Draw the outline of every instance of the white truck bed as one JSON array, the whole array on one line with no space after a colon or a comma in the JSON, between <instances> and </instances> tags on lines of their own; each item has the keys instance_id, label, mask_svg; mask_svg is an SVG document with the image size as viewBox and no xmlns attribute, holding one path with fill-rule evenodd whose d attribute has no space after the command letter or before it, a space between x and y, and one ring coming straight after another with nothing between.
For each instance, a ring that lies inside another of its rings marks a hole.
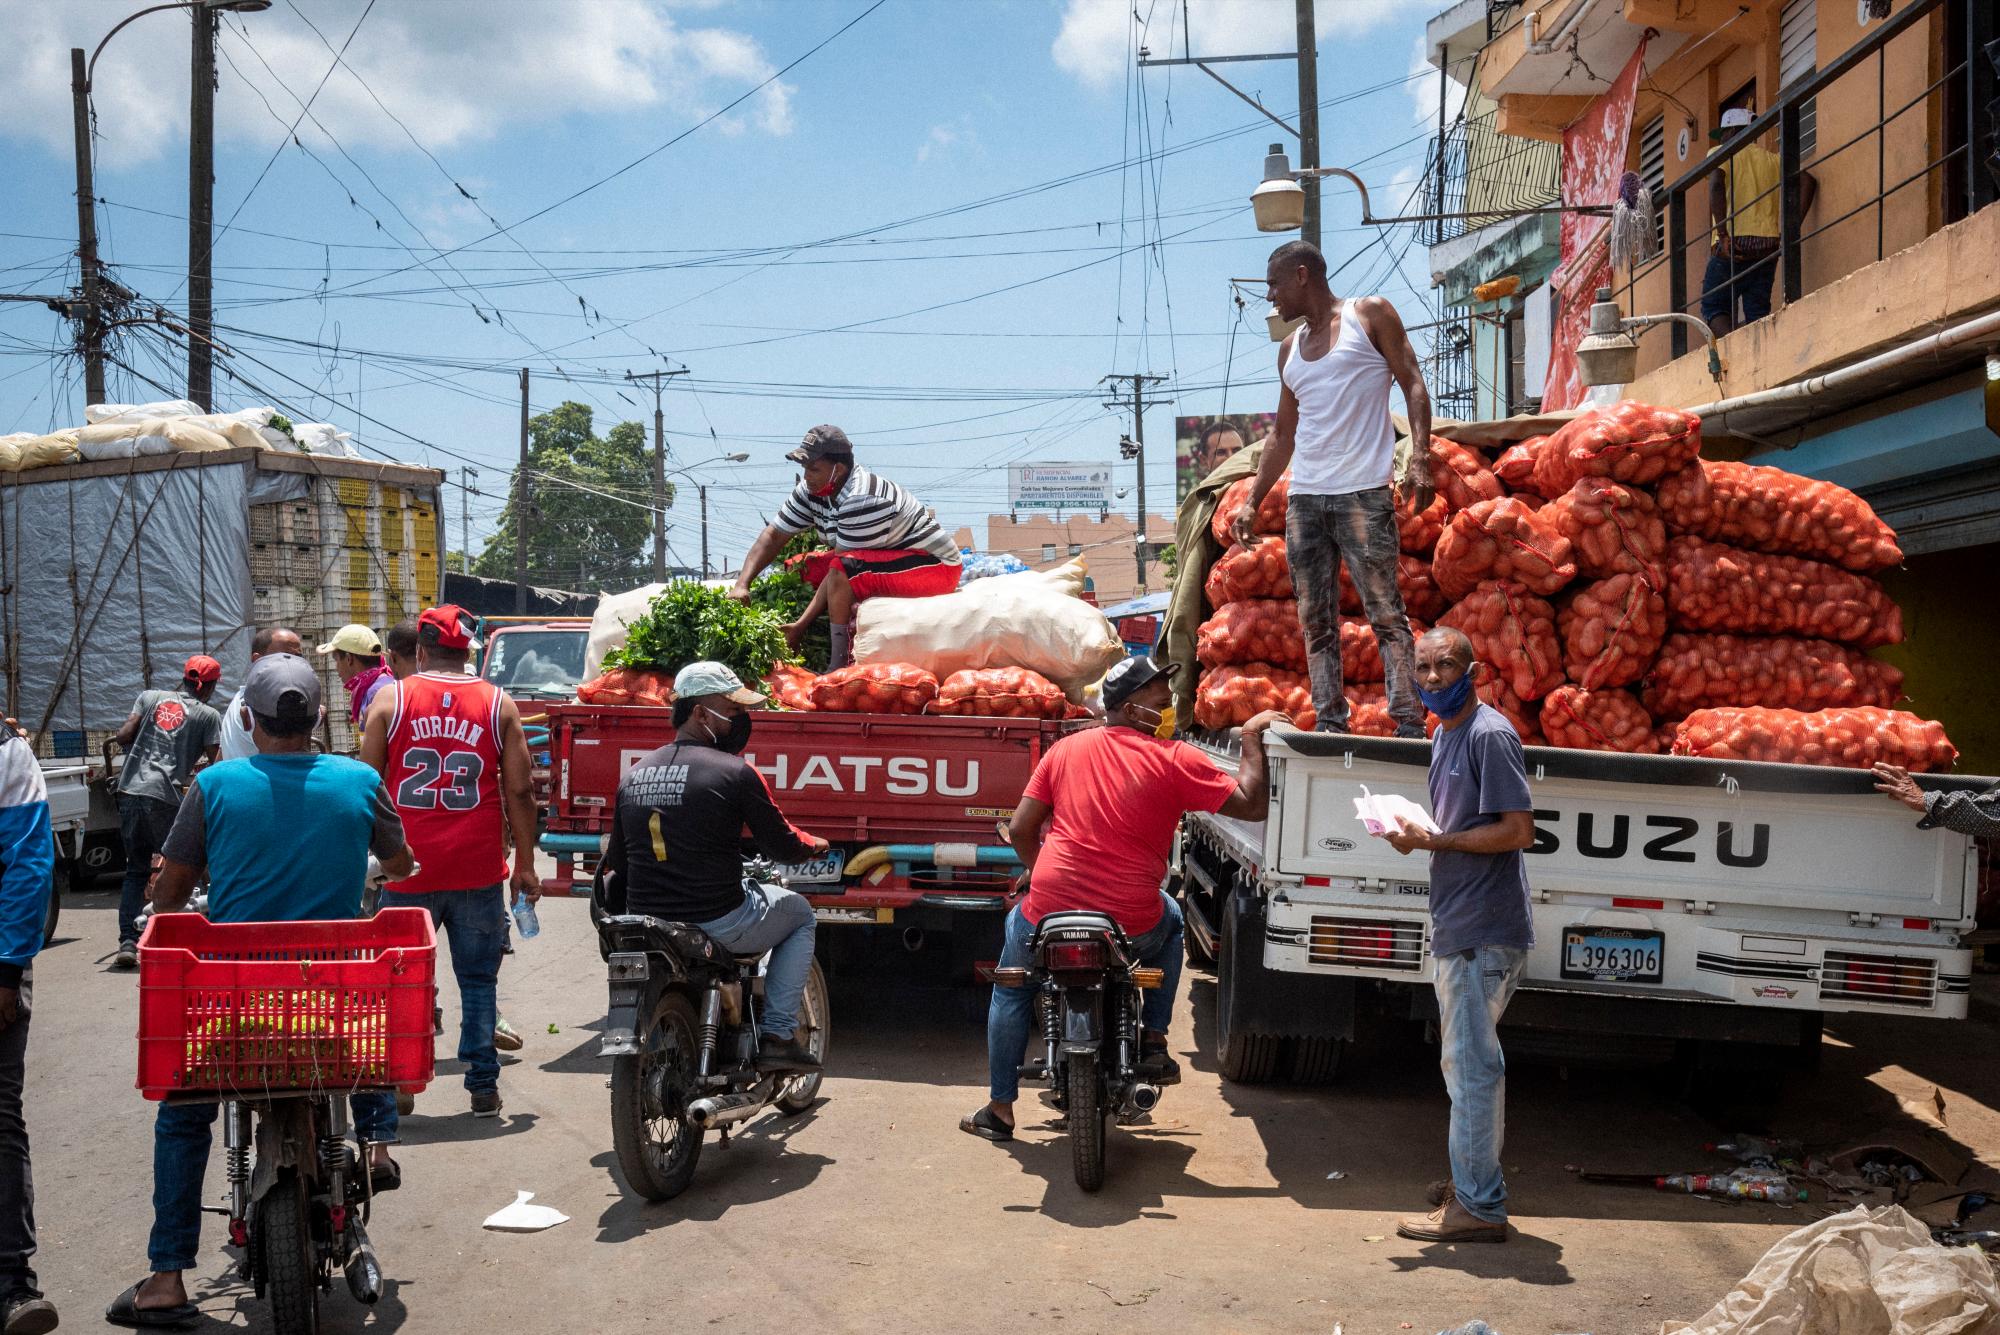
<instances>
[{"instance_id":1,"label":"white truck bed","mask_svg":"<svg viewBox=\"0 0 2000 1335\"><path fill-rule=\"evenodd\" d=\"M1527 748L1538 840L1527 856L1536 938L1523 990L1815 1012L1875 1011L1962 1018L1967 1012L1972 957L1960 938L1973 927L1978 875L1973 840L1945 830L1919 830L1914 815L1874 792L1864 771ZM1369 836L1353 812L1359 790L1400 793L1428 808L1428 743L1272 730L1270 742L1272 808L1259 826L1202 815L1188 818L1183 877L1196 891L1231 870L1262 904L1263 966L1278 973L1428 983L1433 976L1426 859ZM1192 915L1191 931L1220 935L1217 913ZM1930 778L1926 787L1977 788L1990 780ZM1211 746L1219 761L1234 765L1228 749ZM1224 899L1209 885L1211 908Z\"/></svg>"}]
</instances>

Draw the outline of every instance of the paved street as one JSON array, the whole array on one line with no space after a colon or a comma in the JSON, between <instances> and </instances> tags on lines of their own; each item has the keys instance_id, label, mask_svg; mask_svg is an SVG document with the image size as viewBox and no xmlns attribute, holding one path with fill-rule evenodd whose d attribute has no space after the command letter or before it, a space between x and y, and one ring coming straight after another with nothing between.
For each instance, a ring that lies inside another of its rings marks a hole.
<instances>
[{"instance_id":1,"label":"paved street","mask_svg":"<svg viewBox=\"0 0 2000 1335\"><path fill-rule=\"evenodd\" d=\"M953 995L850 973L834 985L835 1031L824 1102L797 1120L758 1119L724 1151L710 1138L695 1185L680 1201L655 1207L624 1195L611 1167L605 1064L594 1055L604 985L581 903L546 902L539 939L521 945L501 976L503 1009L529 1039L523 1061L502 1075L507 1110L498 1122L470 1119L453 1061L404 1124L404 1190L385 1199L374 1231L392 1284L380 1309L364 1315L340 1287L325 1306L331 1330L623 1331L641 1328L948 1332L1003 1329L1243 1331L1433 1331L1480 1316L1505 1332L1636 1332L1700 1313L1812 1207L1737 1206L1572 1181L1564 1165L1651 1172L1696 1167L1720 1130L1642 1076L1519 1066L1512 1076L1508 1156L1519 1237L1507 1247L1431 1248L1395 1238L1393 1224L1442 1170L1446 1107L1431 1048L1381 1048L1329 1092L1222 1086L1205 1056L1213 985L1194 970L1174 1043L1189 1074L1146 1128L1114 1130L1107 1188L1087 1198L1070 1181L1067 1147L1029 1102L1025 1137L1003 1149L961 1135L955 1121L983 1097L983 1032ZM67 905L60 941L39 962L28 1105L40 1193L43 1286L62 1307L65 1329L93 1328L106 1301L143 1272L150 1189L151 1109L133 1090L134 980L102 971L115 939L111 895L90 893ZM1956 1025L1872 1021L1839 1025L1819 1075L1794 1087L1769 1119L1774 1130L1823 1143L1867 1133L1898 1118L1898 1098L1943 1089L1953 1136L1975 1154L2000 1151L2000 1089L1990 1021ZM195 1291L212 1328L264 1329L258 1306L229 1276L219 1219L208 1219ZM573 1217L546 1234L502 1236L478 1226L520 1188ZM211 1159L211 1188L221 1198L220 1152Z\"/></svg>"}]
</instances>

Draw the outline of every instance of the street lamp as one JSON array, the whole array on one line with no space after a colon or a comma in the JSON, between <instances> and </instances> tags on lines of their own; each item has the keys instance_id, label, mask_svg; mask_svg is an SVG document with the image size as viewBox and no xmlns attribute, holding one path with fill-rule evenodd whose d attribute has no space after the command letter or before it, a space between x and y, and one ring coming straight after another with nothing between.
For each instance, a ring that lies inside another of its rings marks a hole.
<instances>
[{"instance_id":1,"label":"street lamp","mask_svg":"<svg viewBox=\"0 0 2000 1335\"><path fill-rule=\"evenodd\" d=\"M222 12L253 13L269 9L273 0L175 0L136 11L115 25L86 58L82 48L71 48L71 60L81 287L86 399L102 403L106 397L99 271L90 134L90 96L96 59L113 36L139 17L168 10L189 10L194 16L193 78L191 87L189 245L189 397L206 409L210 408L212 298L210 252L212 241L213 177L213 116L215 15Z\"/></svg>"},{"instance_id":2,"label":"street lamp","mask_svg":"<svg viewBox=\"0 0 2000 1335\"><path fill-rule=\"evenodd\" d=\"M1625 317L1610 288L1599 288L1589 314L1589 332L1577 345L1576 354L1581 382L1588 388L1621 387L1636 379L1639 348L1632 332L1666 322L1684 322L1698 329L1707 340L1709 373L1719 384L1722 370L1715 336L1709 325L1697 317L1679 312Z\"/></svg>"},{"instance_id":3,"label":"street lamp","mask_svg":"<svg viewBox=\"0 0 2000 1335\"><path fill-rule=\"evenodd\" d=\"M710 576L708 513L706 484L697 484L700 508L701 559L702 579L707 580ZM717 463L743 463L749 459L749 454L739 452L721 455L689 464L673 470L669 470L668 475L684 474L695 468Z\"/></svg>"}]
</instances>

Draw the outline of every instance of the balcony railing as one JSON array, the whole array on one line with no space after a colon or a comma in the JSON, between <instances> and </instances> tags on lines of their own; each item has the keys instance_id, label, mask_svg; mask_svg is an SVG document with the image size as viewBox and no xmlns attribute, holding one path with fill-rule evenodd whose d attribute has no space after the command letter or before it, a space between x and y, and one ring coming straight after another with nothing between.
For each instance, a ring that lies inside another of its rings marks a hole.
<instances>
[{"instance_id":1,"label":"balcony railing","mask_svg":"<svg viewBox=\"0 0 2000 1335\"><path fill-rule=\"evenodd\" d=\"M1458 120L1433 141L1427 170L1425 214L1468 214L1472 217L1442 218L1421 224L1425 244L1436 245L1522 211L1558 204L1560 150L1557 144L1500 134L1495 130L1495 112L1474 118Z\"/></svg>"},{"instance_id":2,"label":"balcony railing","mask_svg":"<svg viewBox=\"0 0 2000 1335\"><path fill-rule=\"evenodd\" d=\"M1996 104L1996 62L2000 62L2000 25L1992 0L1916 0L1826 67L1783 91L1749 127L1665 189L1668 244L1662 255L1632 274L1634 285L1661 264L1669 266L1671 309L1697 314L1706 287L1762 277L1790 303L1805 294L1807 261L1816 240L1846 267L1821 279L1828 282L1909 244L1914 219L1925 235L1993 203L2000 192L2000 111ZM1775 194L1778 199L1778 237L1768 253L1719 262L1711 277L1711 192L1716 175L1775 127L1778 133L1778 182L1756 199L1737 198L1727 224ZM1872 96L1873 118L1838 142L1831 142L1845 127L1827 108L1851 112L1856 99ZM1811 162L1802 161L1801 125L1816 112L1819 143ZM1819 204L1810 220L1804 217L1804 171L1819 181ZM1688 329L1678 323L1671 325L1672 353L1677 358L1688 352Z\"/></svg>"}]
</instances>

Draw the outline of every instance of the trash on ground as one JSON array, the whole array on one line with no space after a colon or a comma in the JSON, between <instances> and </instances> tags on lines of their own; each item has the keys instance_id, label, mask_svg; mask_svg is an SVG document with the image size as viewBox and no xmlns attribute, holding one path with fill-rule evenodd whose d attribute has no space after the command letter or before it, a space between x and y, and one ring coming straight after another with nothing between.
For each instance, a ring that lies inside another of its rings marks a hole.
<instances>
[{"instance_id":1,"label":"trash on ground","mask_svg":"<svg viewBox=\"0 0 2000 1335\"><path fill-rule=\"evenodd\" d=\"M481 1226L489 1230L512 1232L537 1232L553 1227L567 1221L570 1217L548 1206L529 1204L535 1193L523 1190L517 1192L513 1203L487 1217Z\"/></svg>"},{"instance_id":2,"label":"trash on ground","mask_svg":"<svg viewBox=\"0 0 2000 1335\"><path fill-rule=\"evenodd\" d=\"M1686 1172L1667 1174L1618 1174L1583 1172L1578 1175L1581 1181L1610 1185L1646 1186L1661 1191L1680 1192L1725 1199L1792 1203L1808 1201L1810 1192L1794 1185L1790 1175L1744 1167L1725 1173Z\"/></svg>"},{"instance_id":3,"label":"trash on ground","mask_svg":"<svg viewBox=\"0 0 2000 1335\"><path fill-rule=\"evenodd\" d=\"M1474 1320L1445 1331L1440 1331L1437 1335L1501 1335L1501 1333L1483 1320ZM1404 1327L1408 1329L1409 1323L1403 1323Z\"/></svg>"},{"instance_id":4,"label":"trash on ground","mask_svg":"<svg viewBox=\"0 0 2000 1335\"><path fill-rule=\"evenodd\" d=\"M1327 1174L1326 1180L1332 1181L1345 1179L1348 1175L1345 1171L1335 1170Z\"/></svg>"},{"instance_id":5,"label":"trash on ground","mask_svg":"<svg viewBox=\"0 0 2000 1335\"><path fill-rule=\"evenodd\" d=\"M1947 1335L1986 1329L2000 1320L2000 1287L1985 1256L1972 1248L1938 1246L1925 1226L1898 1205L1857 1208L1800 1227L1776 1243L1727 1297L1693 1323L1666 1322L1661 1335L1832 1335L1861 1330L1893 1335Z\"/></svg>"},{"instance_id":6,"label":"trash on ground","mask_svg":"<svg viewBox=\"0 0 2000 1335\"><path fill-rule=\"evenodd\" d=\"M1857 1176L1876 1185L1907 1187L1925 1178L1954 1187L1962 1182L1972 1165L1938 1130L1924 1126L1897 1126L1872 1135L1830 1157L1830 1167L1836 1172ZM1922 1171L1914 1180L1903 1170L1913 1165Z\"/></svg>"},{"instance_id":7,"label":"trash on ground","mask_svg":"<svg viewBox=\"0 0 2000 1335\"><path fill-rule=\"evenodd\" d=\"M1373 1243L1378 1243L1385 1240L1385 1235L1363 1235L1363 1241Z\"/></svg>"}]
</instances>

